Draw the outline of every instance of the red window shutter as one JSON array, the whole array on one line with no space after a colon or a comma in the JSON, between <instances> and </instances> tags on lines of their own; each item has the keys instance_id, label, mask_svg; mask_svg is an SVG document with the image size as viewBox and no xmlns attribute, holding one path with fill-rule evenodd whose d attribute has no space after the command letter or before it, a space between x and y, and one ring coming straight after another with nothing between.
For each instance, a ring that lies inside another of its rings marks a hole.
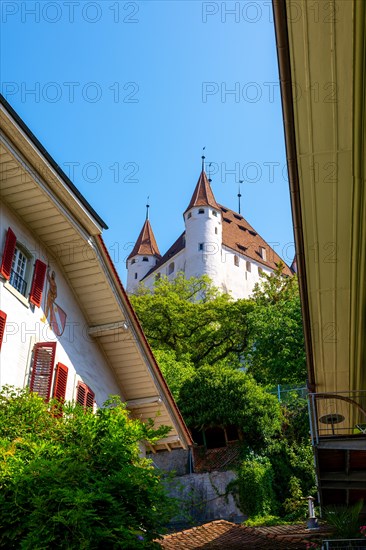
<instances>
[{"instance_id":1,"label":"red window shutter","mask_svg":"<svg viewBox=\"0 0 366 550\"><path fill-rule=\"evenodd\" d=\"M56 342L45 342L41 343L35 344L33 351L33 363L30 384L30 390L37 393L47 401L49 400L51 388L54 363L55 361Z\"/></svg>"},{"instance_id":2,"label":"red window shutter","mask_svg":"<svg viewBox=\"0 0 366 550\"><path fill-rule=\"evenodd\" d=\"M1 348L1 347L5 330L5 327L7 315L5 312L1 311L0 312L0 350Z\"/></svg>"},{"instance_id":3,"label":"red window shutter","mask_svg":"<svg viewBox=\"0 0 366 550\"><path fill-rule=\"evenodd\" d=\"M67 383L68 373L68 367L62 364L63 363L58 363L56 372L54 388L53 392L53 396L61 401L65 400Z\"/></svg>"},{"instance_id":4,"label":"red window shutter","mask_svg":"<svg viewBox=\"0 0 366 550\"><path fill-rule=\"evenodd\" d=\"M16 236L9 226L7 233L5 245L3 252L2 261L0 269L0 273L8 280L10 279L11 270L16 244Z\"/></svg>"},{"instance_id":5,"label":"red window shutter","mask_svg":"<svg viewBox=\"0 0 366 550\"><path fill-rule=\"evenodd\" d=\"M95 393L91 391L89 387L88 390L86 397L86 407L90 407L93 408L94 402Z\"/></svg>"},{"instance_id":6,"label":"red window shutter","mask_svg":"<svg viewBox=\"0 0 366 550\"><path fill-rule=\"evenodd\" d=\"M78 385L77 390L76 402L78 403L84 407L93 407L94 403L94 399L95 395L89 387L85 384L80 382Z\"/></svg>"},{"instance_id":7,"label":"red window shutter","mask_svg":"<svg viewBox=\"0 0 366 550\"><path fill-rule=\"evenodd\" d=\"M33 277L29 301L38 307L41 305L42 295L46 273L47 267L45 263L37 259L35 263L35 267Z\"/></svg>"}]
</instances>

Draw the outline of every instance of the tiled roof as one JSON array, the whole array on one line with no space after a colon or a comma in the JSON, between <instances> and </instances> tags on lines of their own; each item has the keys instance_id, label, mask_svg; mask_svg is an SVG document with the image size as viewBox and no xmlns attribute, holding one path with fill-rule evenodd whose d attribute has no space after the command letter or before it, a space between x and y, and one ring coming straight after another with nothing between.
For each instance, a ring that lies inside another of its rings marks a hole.
<instances>
[{"instance_id":1,"label":"tiled roof","mask_svg":"<svg viewBox=\"0 0 366 550\"><path fill-rule=\"evenodd\" d=\"M216 550L225 548L236 550L247 548L268 550L279 549L306 549L306 541L315 540L324 533L324 529L320 529L315 532L312 530L308 530L302 525L297 525L261 528L252 528L238 525L222 520L218 520L197 527L169 535L165 536L160 543L165 550L190 550L195 549Z\"/></svg>"},{"instance_id":2,"label":"tiled roof","mask_svg":"<svg viewBox=\"0 0 366 550\"><path fill-rule=\"evenodd\" d=\"M152 255L160 257L160 254L151 225L149 220L147 219L144 224L137 240L132 251L129 255L127 259L128 260L138 254L143 255Z\"/></svg>"},{"instance_id":3,"label":"tiled roof","mask_svg":"<svg viewBox=\"0 0 366 550\"><path fill-rule=\"evenodd\" d=\"M238 462L240 454L240 443L231 443L225 447L205 450L203 447L193 447L193 453L194 469L195 473L202 472L219 471L233 466Z\"/></svg>"},{"instance_id":4,"label":"tiled roof","mask_svg":"<svg viewBox=\"0 0 366 550\"><path fill-rule=\"evenodd\" d=\"M278 255L255 230L246 220L243 216L219 204L223 217L223 245L260 263L274 270L280 262L285 263ZM293 274L286 263L282 274L290 276ZM261 246L265 251L265 260L261 254Z\"/></svg>"},{"instance_id":5,"label":"tiled roof","mask_svg":"<svg viewBox=\"0 0 366 550\"><path fill-rule=\"evenodd\" d=\"M195 189L190 202L185 212L186 212L193 207L198 206L210 206L218 210L219 208L212 191L211 186L204 171L202 171L200 175Z\"/></svg>"},{"instance_id":6,"label":"tiled roof","mask_svg":"<svg viewBox=\"0 0 366 550\"><path fill-rule=\"evenodd\" d=\"M174 243L163 256L159 259L157 263L146 275L142 280L143 280L147 277L152 273L156 271L170 259L174 257L177 253L184 249L185 245L185 232L183 232Z\"/></svg>"},{"instance_id":7,"label":"tiled roof","mask_svg":"<svg viewBox=\"0 0 366 550\"><path fill-rule=\"evenodd\" d=\"M284 264L283 274L289 276L294 275L290 269L279 256L245 219L244 217L228 208L216 203L216 208L222 211L223 237L223 246L224 246L257 262L271 269L275 269L280 262ZM160 259L154 268L147 273L146 277L157 270L185 247L185 231L180 236L164 255ZM261 256L261 246L265 251L265 259Z\"/></svg>"}]
</instances>

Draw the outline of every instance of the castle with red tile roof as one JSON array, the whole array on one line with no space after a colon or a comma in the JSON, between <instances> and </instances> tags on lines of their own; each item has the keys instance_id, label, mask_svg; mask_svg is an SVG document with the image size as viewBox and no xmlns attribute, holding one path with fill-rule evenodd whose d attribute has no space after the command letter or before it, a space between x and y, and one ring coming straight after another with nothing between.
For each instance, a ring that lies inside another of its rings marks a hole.
<instances>
[{"instance_id":1,"label":"castle with red tile roof","mask_svg":"<svg viewBox=\"0 0 366 550\"><path fill-rule=\"evenodd\" d=\"M127 259L127 292L131 294L136 292L140 282L152 289L155 280L164 275L172 279L181 271L188 277L205 275L209 276L215 286L230 294L236 299L250 297L256 283L260 281L263 273L271 274L279 264L284 262L278 255L243 217L238 213L217 203L203 167L189 204L184 213L185 230L162 257L160 253L150 222L147 217L133 249ZM290 268L285 264L283 273L288 276L292 275Z\"/></svg>"}]
</instances>

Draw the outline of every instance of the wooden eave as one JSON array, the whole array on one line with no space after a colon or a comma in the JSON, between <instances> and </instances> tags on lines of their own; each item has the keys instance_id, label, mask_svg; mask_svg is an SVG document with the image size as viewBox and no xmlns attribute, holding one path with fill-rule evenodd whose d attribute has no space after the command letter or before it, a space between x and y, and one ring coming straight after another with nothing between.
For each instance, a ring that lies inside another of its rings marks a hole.
<instances>
[{"instance_id":1,"label":"wooden eave","mask_svg":"<svg viewBox=\"0 0 366 550\"><path fill-rule=\"evenodd\" d=\"M365 3L350 0L327 2L328 15L324 10L317 14L312 11L312 4L305 1L273 0L287 151L298 268L302 298L310 383L313 391L328 392L366 389L366 375L364 366L366 361L365 339L366 325L366 199L364 163L365 153Z\"/></svg>"}]
</instances>

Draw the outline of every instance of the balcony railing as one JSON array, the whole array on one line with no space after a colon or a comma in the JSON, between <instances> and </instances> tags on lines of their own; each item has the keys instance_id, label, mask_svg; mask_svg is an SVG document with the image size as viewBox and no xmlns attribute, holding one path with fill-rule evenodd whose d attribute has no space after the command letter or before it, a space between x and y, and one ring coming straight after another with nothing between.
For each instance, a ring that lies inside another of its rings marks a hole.
<instances>
[{"instance_id":1,"label":"balcony railing","mask_svg":"<svg viewBox=\"0 0 366 550\"><path fill-rule=\"evenodd\" d=\"M352 392L316 393L309 393L309 412L311 435L314 442L319 444L319 439L323 438L342 437L366 437L366 391L356 391Z\"/></svg>"},{"instance_id":2,"label":"balcony railing","mask_svg":"<svg viewBox=\"0 0 366 550\"><path fill-rule=\"evenodd\" d=\"M10 284L20 293L24 296L26 295L27 282L17 273L13 270L11 270L10 279Z\"/></svg>"}]
</instances>

